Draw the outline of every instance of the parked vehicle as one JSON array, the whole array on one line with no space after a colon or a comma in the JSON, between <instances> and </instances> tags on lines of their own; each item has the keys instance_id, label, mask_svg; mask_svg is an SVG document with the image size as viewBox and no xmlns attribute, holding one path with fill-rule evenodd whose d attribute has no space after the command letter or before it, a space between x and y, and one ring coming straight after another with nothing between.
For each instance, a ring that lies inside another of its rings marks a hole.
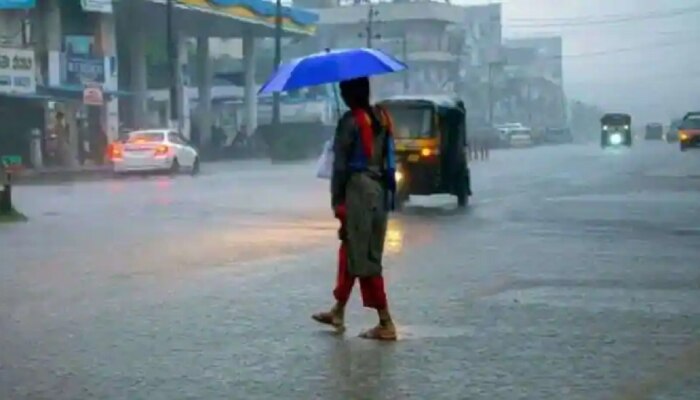
<instances>
[{"instance_id":1,"label":"parked vehicle","mask_svg":"<svg viewBox=\"0 0 700 400\"><path fill-rule=\"evenodd\" d=\"M494 127L498 133L500 143L506 147L528 147L534 145L534 141L531 129L519 123L507 123L495 125Z\"/></svg>"},{"instance_id":2,"label":"parked vehicle","mask_svg":"<svg viewBox=\"0 0 700 400\"><path fill-rule=\"evenodd\" d=\"M198 151L183 137L177 132L165 129L131 131L124 142L114 142L110 156L115 173L168 171L172 173L178 173L185 169L194 174L199 173L200 163Z\"/></svg>"}]
</instances>

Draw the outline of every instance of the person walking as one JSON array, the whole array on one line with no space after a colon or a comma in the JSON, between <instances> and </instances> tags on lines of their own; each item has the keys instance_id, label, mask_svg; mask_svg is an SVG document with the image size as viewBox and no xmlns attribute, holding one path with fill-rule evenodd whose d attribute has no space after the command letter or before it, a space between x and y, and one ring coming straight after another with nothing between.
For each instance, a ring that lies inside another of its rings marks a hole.
<instances>
[{"instance_id":1,"label":"person walking","mask_svg":"<svg viewBox=\"0 0 700 400\"><path fill-rule=\"evenodd\" d=\"M383 108L370 106L370 88L369 79L364 77L340 82L341 97L350 110L341 117L336 130L333 149L334 155L331 183L331 202L335 217L340 221L339 237L341 241L338 257L338 269L336 285L333 295L336 301L330 311L315 314L311 317L318 322L332 326L339 331L344 331L344 316L345 308L356 279L360 280L360 287L364 306L376 310L380 322L374 327L360 334L362 338L378 340L397 340L397 332L389 310L384 281L382 259L387 226L388 212L393 206L396 184L394 176L395 171L394 148L391 119Z\"/></svg>"},{"instance_id":2,"label":"person walking","mask_svg":"<svg viewBox=\"0 0 700 400\"><path fill-rule=\"evenodd\" d=\"M66 120L63 112L57 111L55 117L53 132L56 137L57 151L58 159L61 166L71 166L72 162L71 142L70 133L70 128Z\"/></svg>"}]
</instances>

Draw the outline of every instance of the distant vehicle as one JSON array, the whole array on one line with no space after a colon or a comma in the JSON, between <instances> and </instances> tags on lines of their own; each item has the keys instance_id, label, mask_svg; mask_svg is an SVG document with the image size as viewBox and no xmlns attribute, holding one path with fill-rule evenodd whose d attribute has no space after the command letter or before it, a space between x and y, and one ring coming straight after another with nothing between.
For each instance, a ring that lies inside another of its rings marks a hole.
<instances>
[{"instance_id":1,"label":"distant vehicle","mask_svg":"<svg viewBox=\"0 0 700 400\"><path fill-rule=\"evenodd\" d=\"M544 139L545 143L557 144L572 143L573 141L573 137L569 128L565 127L560 128L546 128L544 134Z\"/></svg>"},{"instance_id":2,"label":"distant vehicle","mask_svg":"<svg viewBox=\"0 0 700 400\"><path fill-rule=\"evenodd\" d=\"M673 119L668 129L664 135L664 140L669 143L676 142L678 141L678 129L682 121L682 119Z\"/></svg>"},{"instance_id":3,"label":"distant vehicle","mask_svg":"<svg viewBox=\"0 0 700 400\"><path fill-rule=\"evenodd\" d=\"M124 141L115 143L110 156L115 173L168 171L172 173L178 173L185 169L193 174L199 173L200 161L198 151L183 137L177 132L165 129L156 129L154 130L143 130L130 132Z\"/></svg>"},{"instance_id":4,"label":"distant vehicle","mask_svg":"<svg viewBox=\"0 0 700 400\"><path fill-rule=\"evenodd\" d=\"M604 148L612 146L614 147L623 146L631 147L632 143L631 121L631 117L629 114L619 113L607 113L601 119L601 147Z\"/></svg>"},{"instance_id":5,"label":"distant vehicle","mask_svg":"<svg viewBox=\"0 0 700 400\"><path fill-rule=\"evenodd\" d=\"M659 123L648 123L645 128L645 140L663 140L663 125Z\"/></svg>"},{"instance_id":6,"label":"distant vehicle","mask_svg":"<svg viewBox=\"0 0 700 400\"><path fill-rule=\"evenodd\" d=\"M684 152L687 148L694 147L700 147L700 111L696 112L691 112L685 115L678 129L678 134L680 146L680 150Z\"/></svg>"},{"instance_id":7,"label":"distant vehicle","mask_svg":"<svg viewBox=\"0 0 700 400\"><path fill-rule=\"evenodd\" d=\"M458 207L465 207L472 193L471 189L470 172L466 150L467 146L466 108L462 99L443 96L394 96L378 103L386 109L393 119L396 154L397 207L401 208L405 202L409 201L411 195L427 196L437 194L450 194L456 196Z\"/></svg>"},{"instance_id":8,"label":"distant vehicle","mask_svg":"<svg viewBox=\"0 0 700 400\"><path fill-rule=\"evenodd\" d=\"M529 147L534 145L534 141L531 129L520 123L506 123L504 124L499 124L494 126L498 133L500 142L508 147Z\"/></svg>"}]
</instances>

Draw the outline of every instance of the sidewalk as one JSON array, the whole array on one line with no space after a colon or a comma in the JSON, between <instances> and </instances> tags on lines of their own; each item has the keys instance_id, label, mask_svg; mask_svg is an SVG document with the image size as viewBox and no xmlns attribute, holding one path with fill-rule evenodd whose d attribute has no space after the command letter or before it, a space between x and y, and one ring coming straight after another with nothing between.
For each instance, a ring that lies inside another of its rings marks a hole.
<instances>
[{"instance_id":1,"label":"sidewalk","mask_svg":"<svg viewBox=\"0 0 700 400\"><path fill-rule=\"evenodd\" d=\"M112 169L110 165L83 165L85 166L63 167L47 167L36 169L27 169L13 176L13 182L17 184L29 184L48 183L102 179L110 177L112 173Z\"/></svg>"}]
</instances>

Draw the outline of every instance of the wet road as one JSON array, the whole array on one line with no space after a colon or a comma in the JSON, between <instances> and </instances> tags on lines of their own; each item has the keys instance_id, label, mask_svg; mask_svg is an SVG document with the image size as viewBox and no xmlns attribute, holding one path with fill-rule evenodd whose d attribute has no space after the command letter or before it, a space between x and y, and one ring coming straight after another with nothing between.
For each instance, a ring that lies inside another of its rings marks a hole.
<instances>
[{"instance_id":1,"label":"wet road","mask_svg":"<svg viewBox=\"0 0 700 400\"><path fill-rule=\"evenodd\" d=\"M49 186L18 187L17 202L31 220L26 224L0 226L0 399L689 399L700 398L700 152L680 153L674 145L641 143L633 149L603 152L595 146L570 146L495 152L488 163L473 163L475 197L467 212L456 211L450 198L418 199L389 225L386 266L390 297L402 338L394 344L365 342L354 335L374 322L373 315L353 299L348 314L349 331L343 338L329 334L309 319L311 313L330 306L335 260L335 224L330 218L326 183L313 178L313 164L279 166L258 162L208 165L201 177L154 177Z\"/></svg>"}]
</instances>

